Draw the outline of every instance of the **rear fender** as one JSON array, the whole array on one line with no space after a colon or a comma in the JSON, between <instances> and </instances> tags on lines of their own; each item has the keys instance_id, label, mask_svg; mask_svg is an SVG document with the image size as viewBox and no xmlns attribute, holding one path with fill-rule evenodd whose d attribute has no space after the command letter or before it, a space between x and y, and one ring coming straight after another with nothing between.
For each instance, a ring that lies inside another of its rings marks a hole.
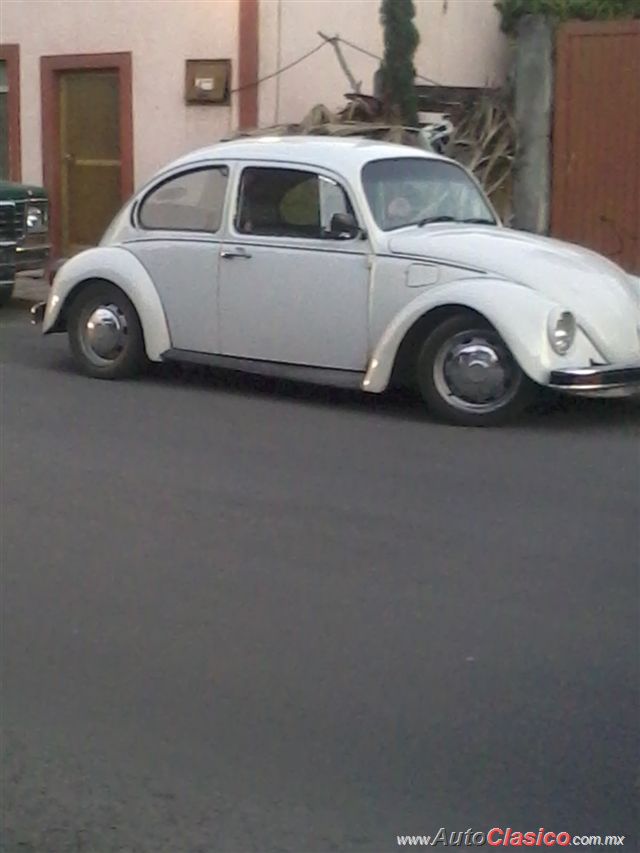
<instances>
[{"instance_id":1,"label":"rear fender","mask_svg":"<svg viewBox=\"0 0 640 853\"><path fill-rule=\"evenodd\" d=\"M126 294L137 311L142 327L147 357L158 362L162 353L171 348L171 342L167 320L157 291L146 269L132 253L121 247L97 247L85 251L66 261L56 274L52 284L43 321L43 334L65 330L65 320L67 309L82 287L92 281L99 280L114 284Z\"/></svg>"}]
</instances>

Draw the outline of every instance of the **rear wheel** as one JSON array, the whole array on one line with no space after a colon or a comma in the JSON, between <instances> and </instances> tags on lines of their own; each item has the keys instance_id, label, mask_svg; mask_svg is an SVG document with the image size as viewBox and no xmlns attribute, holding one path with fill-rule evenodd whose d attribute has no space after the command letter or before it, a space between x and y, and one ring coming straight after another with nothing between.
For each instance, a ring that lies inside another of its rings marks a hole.
<instances>
[{"instance_id":1,"label":"rear wheel","mask_svg":"<svg viewBox=\"0 0 640 853\"><path fill-rule=\"evenodd\" d=\"M76 362L81 371L94 378L113 379L130 377L140 372L146 363L143 335L137 312L128 298L119 288L107 283L96 282L82 290L71 306L68 322L68 332L71 351Z\"/></svg>"},{"instance_id":2,"label":"rear wheel","mask_svg":"<svg viewBox=\"0 0 640 853\"><path fill-rule=\"evenodd\" d=\"M442 322L427 338L420 349L417 361L417 381L422 396L431 411L440 419L453 424L469 426L489 426L501 424L515 417L531 399L534 386L521 369L508 348L496 331L478 315L466 312L457 314Z\"/></svg>"}]
</instances>

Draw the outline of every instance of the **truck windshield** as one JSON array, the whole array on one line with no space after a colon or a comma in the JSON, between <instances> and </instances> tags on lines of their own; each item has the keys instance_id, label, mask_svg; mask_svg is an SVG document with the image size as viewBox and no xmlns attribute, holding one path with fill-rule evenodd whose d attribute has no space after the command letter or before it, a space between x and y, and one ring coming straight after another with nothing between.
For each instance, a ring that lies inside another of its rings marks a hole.
<instances>
[{"instance_id":1,"label":"truck windshield","mask_svg":"<svg viewBox=\"0 0 640 853\"><path fill-rule=\"evenodd\" d=\"M388 231L412 225L424 226L436 222L479 223L493 225L497 224L495 217L484 195L461 167L454 164L434 159L408 157L373 161L364 166L362 176L364 190L375 221L383 230Z\"/></svg>"}]
</instances>

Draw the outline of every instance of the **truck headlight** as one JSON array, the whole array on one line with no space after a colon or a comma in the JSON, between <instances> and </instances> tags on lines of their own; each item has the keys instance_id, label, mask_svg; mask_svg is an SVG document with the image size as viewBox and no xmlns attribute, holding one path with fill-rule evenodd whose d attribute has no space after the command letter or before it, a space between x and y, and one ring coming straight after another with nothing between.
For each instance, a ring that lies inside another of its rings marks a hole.
<instances>
[{"instance_id":1,"label":"truck headlight","mask_svg":"<svg viewBox=\"0 0 640 853\"><path fill-rule=\"evenodd\" d=\"M47 231L48 225L48 219L46 210L34 205L27 206L26 217L26 226L28 232L40 232Z\"/></svg>"},{"instance_id":2,"label":"truck headlight","mask_svg":"<svg viewBox=\"0 0 640 853\"><path fill-rule=\"evenodd\" d=\"M552 348L558 355L565 355L570 349L574 342L576 331L576 323L574 315L568 311L562 311L558 310L551 313L548 326L548 336Z\"/></svg>"}]
</instances>

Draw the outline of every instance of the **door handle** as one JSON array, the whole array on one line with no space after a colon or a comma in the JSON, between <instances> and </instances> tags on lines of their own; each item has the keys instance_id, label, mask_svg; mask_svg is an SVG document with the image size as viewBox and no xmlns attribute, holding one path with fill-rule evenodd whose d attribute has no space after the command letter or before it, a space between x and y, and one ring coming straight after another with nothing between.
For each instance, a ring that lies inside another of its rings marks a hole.
<instances>
[{"instance_id":1,"label":"door handle","mask_svg":"<svg viewBox=\"0 0 640 853\"><path fill-rule=\"evenodd\" d=\"M221 258L230 259L250 259L251 255L246 250L242 249L236 249L234 250L225 250L221 251Z\"/></svg>"}]
</instances>

